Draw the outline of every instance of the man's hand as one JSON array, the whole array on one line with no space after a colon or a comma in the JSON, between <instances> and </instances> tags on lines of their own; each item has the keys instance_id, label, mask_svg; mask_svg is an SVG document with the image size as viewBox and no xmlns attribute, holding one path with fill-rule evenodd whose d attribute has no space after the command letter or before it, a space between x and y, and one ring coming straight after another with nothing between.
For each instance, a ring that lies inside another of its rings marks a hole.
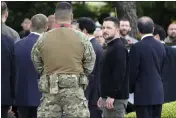
<instances>
[{"instance_id":1,"label":"man's hand","mask_svg":"<svg viewBox=\"0 0 176 118\"><path fill-rule=\"evenodd\" d=\"M100 108L102 108L104 105L102 98L103 97L100 97L97 102L97 106Z\"/></svg>"},{"instance_id":2,"label":"man's hand","mask_svg":"<svg viewBox=\"0 0 176 118\"><path fill-rule=\"evenodd\" d=\"M112 98L108 97L106 100L106 107L109 109L113 109L114 107L113 102L114 104L114 98Z\"/></svg>"}]
</instances>

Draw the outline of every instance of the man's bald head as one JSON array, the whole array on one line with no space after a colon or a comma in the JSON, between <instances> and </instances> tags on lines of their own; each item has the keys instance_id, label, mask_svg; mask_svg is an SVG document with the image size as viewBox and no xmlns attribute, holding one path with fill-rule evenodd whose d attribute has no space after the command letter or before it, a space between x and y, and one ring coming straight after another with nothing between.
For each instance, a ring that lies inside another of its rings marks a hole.
<instances>
[{"instance_id":1,"label":"man's bald head","mask_svg":"<svg viewBox=\"0 0 176 118\"><path fill-rule=\"evenodd\" d=\"M39 32L41 33L45 31L47 27L48 19L44 14L38 14L34 15L31 19L32 24L32 28L30 28L34 31Z\"/></svg>"},{"instance_id":2,"label":"man's bald head","mask_svg":"<svg viewBox=\"0 0 176 118\"><path fill-rule=\"evenodd\" d=\"M49 15L48 18L48 30L50 30L54 28L55 26L55 15Z\"/></svg>"},{"instance_id":3,"label":"man's bald head","mask_svg":"<svg viewBox=\"0 0 176 118\"><path fill-rule=\"evenodd\" d=\"M150 17L144 16L140 18L139 18L137 23L139 32L142 34L146 34L153 33L154 27L154 22L153 21Z\"/></svg>"}]
</instances>

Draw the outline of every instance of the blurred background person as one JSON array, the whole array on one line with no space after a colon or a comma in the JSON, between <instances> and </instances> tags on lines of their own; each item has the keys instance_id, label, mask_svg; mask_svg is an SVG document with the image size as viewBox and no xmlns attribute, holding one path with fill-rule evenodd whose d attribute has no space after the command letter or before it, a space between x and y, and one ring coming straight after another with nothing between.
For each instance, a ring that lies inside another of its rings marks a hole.
<instances>
[{"instance_id":1,"label":"blurred background person","mask_svg":"<svg viewBox=\"0 0 176 118\"><path fill-rule=\"evenodd\" d=\"M102 32L101 28L97 28L94 33L95 38L103 48L104 44L105 46L105 40L103 36L103 32Z\"/></svg>"},{"instance_id":2,"label":"blurred background person","mask_svg":"<svg viewBox=\"0 0 176 118\"><path fill-rule=\"evenodd\" d=\"M24 30L19 33L21 39L29 35L30 33L31 24L31 20L29 18L25 18L22 24L21 25L23 29Z\"/></svg>"},{"instance_id":3,"label":"blurred background person","mask_svg":"<svg viewBox=\"0 0 176 118\"><path fill-rule=\"evenodd\" d=\"M47 31L54 29L56 24L55 23L55 15L49 15L48 18L48 27Z\"/></svg>"},{"instance_id":4,"label":"blurred background person","mask_svg":"<svg viewBox=\"0 0 176 118\"><path fill-rule=\"evenodd\" d=\"M133 44L137 42L138 42L138 40L133 38L129 36L129 34L131 30L130 21L126 18L121 18L120 21L120 33L121 37L127 40L128 44Z\"/></svg>"},{"instance_id":5,"label":"blurred background person","mask_svg":"<svg viewBox=\"0 0 176 118\"><path fill-rule=\"evenodd\" d=\"M168 27L167 34L168 32L168 35L164 41L166 43L176 43L176 23L171 23Z\"/></svg>"}]
</instances>

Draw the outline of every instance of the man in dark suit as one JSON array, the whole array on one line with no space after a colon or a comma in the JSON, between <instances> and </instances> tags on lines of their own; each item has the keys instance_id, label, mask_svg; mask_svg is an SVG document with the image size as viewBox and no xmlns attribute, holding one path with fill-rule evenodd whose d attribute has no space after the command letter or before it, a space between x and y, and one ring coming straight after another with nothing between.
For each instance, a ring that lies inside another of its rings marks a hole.
<instances>
[{"instance_id":1,"label":"man in dark suit","mask_svg":"<svg viewBox=\"0 0 176 118\"><path fill-rule=\"evenodd\" d=\"M113 17L109 17L104 19L102 30L103 32L103 36L105 39L107 43L107 48L104 55L102 60L102 64L100 76L101 80L100 82L101 88L101 96L98 101L98 103L97 103L99 107L103 107L103 117L108 118L123 118L125 114L125 110L127 106L127 101L129 97L129 93L128 74L128 52L120 37L119 26L119 21L117 18Z\"/></svg>"},{"instance_id":2,"label":"man in dark suit","mask_svg":"<svg viewBox=\"0 0 176 118\"><path fill-rule=\"evenodd\" d=\"M38 81L40 75L39 74L35 69L31 60L31 51L33 46L36 42L41 34L47 29L47 24L48 20L46 16L42 14L38 14L34 16L33 16L31 20L32 24L31 32L28 36L23 39L19 41L15 44L16 52L17 73L17 77L16 84L17 84L16 89L16 97L17 95L15 102L18 107L19 118L36 118L37 116L37 108L40 102L41 94L38 89L38 85L37 81Z\"/></svg>"},{"instance_id":3,"label":"man in dark suit","mask_svg":"<svg viewBox=\"0 0 176 118\"><path fill-rule=\"evenodd\" d=\"M90 118L102 118L101 114L102 114L101 110L97 107L97 103L98 99L100 96L100 65L103 54L103 49L96 39L95 38L93 34L95 30L96 26L93 20L89 18L83 17L81 19L80 17L77 21L80 30L86 34L89 38L91 43L92 43L96 56L96 60L94 68L92 73L88 76L89 82L87 89L85 91L85 95L88 100L88 104L90 113Z\"/></svg>"},{"instance_id":4,"label":"man in dark suit","mask_svg":"<svg viewBox=\"0 0 176 118\"><path fill-rule=\"evenodd\" d=\"M154 24L152 19L148 17L141 17L138 21L138 28L139 32L142 36L141 41L135 44L131 47L129 57L130 55L129 65L130 75L129 73L130 87L130 93L134 93L134 104L136 107L136 112L137 118L159 118L161 117L162 105L164 102L164 96L163 85L161 77L162 69L164 61L166 56L166 52L163 44L156 40L153 36Z\"/></svg>"},{"instance_id":5,"label":"man in dark suit","mask_svg":"<svg viewBox=\"0 0 176 118\"><path fill-rule=\"evenodd\" d=\"M12 39L6 35L1 34L1 66L1 117L3 118L7 118L7 114L9 109L12 104L13 106L15 95L15 78L16 74L15 57L14 40L15 39Z\"/></svg>"},{"instance_id":6,"label":"man in dark suit","mask_svg":"<svg viewBox=\"0 0 176 118\"><path fill-rule=\"evenodd\" d=\"M175 73L176 67L176 49L174 49L174 48L170 46L164 45L165 47L167 56L165 60L162 72L162 77L164 89L164 100L165 98L164 102L168 102L175 101L176 99L176 93L170 92L175 89L176 89L176 81L175 76L176 78L176 71ZM153 34L155 38L156 39L164 44L166 43L164 41L166 37L166 33L164 29L164 28L158 25L155 25L154 31Z\"/></svg>"}]
</instances>

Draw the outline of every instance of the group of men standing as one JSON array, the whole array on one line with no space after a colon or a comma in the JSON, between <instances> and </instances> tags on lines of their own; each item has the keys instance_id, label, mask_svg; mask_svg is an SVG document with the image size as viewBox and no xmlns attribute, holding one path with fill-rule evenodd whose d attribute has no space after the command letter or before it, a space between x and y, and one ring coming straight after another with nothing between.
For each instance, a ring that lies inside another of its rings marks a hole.
<instances>
[{"instance_id":1,"label":"group of men standing","mask_svg":"<svg viewBox=\"0 0 176 118\"><path fill-rule=\"evenodd\" d=\"M18 108L19 118L61 118L64 112L68 118L74 117L77 118L101 118L102 116L106 118L123 118L125 114L129 95L129 93L134 93L134 103L136 107L137 118L161 118L162 105L164 101L164 97L163 86L161 78L162 69L166 55L164 45L153 37L154 24L151 18L147 17L141 17L138 21L138 29L142 37L140 42L124 34L126 30L120 30L120 27L125 28L130 25L128 20L123 19L119 22L118 18L112 17L105 18L102 27L102 31L103 37L107 43L105 52L102 47L104 43L100 44L95 38L93 34L96 28L94 22L89 18L82 17L77 20L78 25L75 30L71 24L73 16L72 6L66 2L61 2L56 6L55 15L55 22L56 24L54 28L46 32L47 29L48 19L45 15L41 14L34 15L31 19L31 31L29 35L21 40L17 41L14 45L14 36L10 37L5 35L1 35L2 47L2 108L2 117L7 118L8 107L15 103ZM135 43L131 48L129 54L124 43L124 38L127 39L127 43ZM3 16L6 16L7 12L7 7L4 3ZM5 32L12 32L11 30ZM129 26L129 31L131 30Z\"/></svg>"}]
</instances>

